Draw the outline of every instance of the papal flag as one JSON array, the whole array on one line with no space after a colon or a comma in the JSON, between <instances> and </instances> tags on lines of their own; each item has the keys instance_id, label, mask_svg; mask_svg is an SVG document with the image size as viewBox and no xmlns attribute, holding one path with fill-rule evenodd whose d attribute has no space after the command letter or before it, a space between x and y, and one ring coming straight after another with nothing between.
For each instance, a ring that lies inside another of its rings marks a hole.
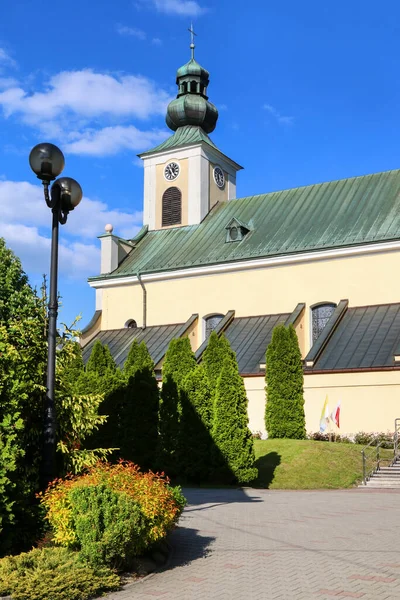
<instances>
[{"instance_id":1,"label":"papal flag","mask_svg":"<svg viewBox=\"0 0 400 600\"><path fill-rule=\"evenodd\" d=\"M337 405L331 414L331 420L335 423L338 428L340 428L340 414L341 402L340 400L337 404Z\"/></svg>"},{"instance_id":2,"label":"papal flag","mask_svg":"<svg viewBox=\"0 0 400 600\"><path fill-rule=\"evenodd\" d=\"M326 396L321 415L320 422L320 432L324 432L326 430L329 418L329 417L328 396Z\"/></svg>"}]
</instances>

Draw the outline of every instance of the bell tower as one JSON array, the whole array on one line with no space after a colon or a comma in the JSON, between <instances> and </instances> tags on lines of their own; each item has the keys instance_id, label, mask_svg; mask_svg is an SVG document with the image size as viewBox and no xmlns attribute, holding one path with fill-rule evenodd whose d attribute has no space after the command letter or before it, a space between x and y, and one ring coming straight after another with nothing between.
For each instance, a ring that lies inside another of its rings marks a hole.
<instances>
[{"instance_id":1,"label":"bell tower","mask_svg":"<svg viewBox=\"0 0 400 600\"><path fill-rule=\"evenodd\" d=\"M177 97L167 106L166 125L175 133L155 148L139 155L144 162L144 223L152 230L199 224L216 203L236 198L236 173L241 167L221 152L208 135L215 129L218 118L218 109L208 100L209 72L196 61L194 55L194 33L191 27L191 58L187 63L178 69L176 76L178 91Z\"/></svg>"}]
</instances>

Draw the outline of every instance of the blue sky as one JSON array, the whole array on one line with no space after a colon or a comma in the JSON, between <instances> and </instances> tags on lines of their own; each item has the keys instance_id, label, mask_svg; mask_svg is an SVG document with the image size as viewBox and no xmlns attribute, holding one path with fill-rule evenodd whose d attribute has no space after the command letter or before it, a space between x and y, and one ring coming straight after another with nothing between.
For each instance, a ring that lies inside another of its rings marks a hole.
<instances>
[{"instance_id":1,"label":"blue sky","mask_svg":"<svg viewBox=\"0 0 400 600\"><path fill-rule=\"evenodd\" d=\"M238 176L238 197L396 168L400 168L400 81L399 77L400 5L393 0L378 3L371 0L299 1L285 0L278 2L226 0L160 0L68 1L21 0L0 4L0 234L21 259L33 285L39 283L42 273L48 272L50 212L43 202L41 187L28 166L29 150L38 142L49 141L61 146L66 158L65 173L81 182L85 198L61 231L59 290L64 300L60 320L69 322L80 312L83 327L94 312L94 293L85 281L89 275L98 275L100 262L98 237L110 221L117 235L132 237L142 225L143 171L135 154L148 149L170 135L164 121L166 103L176 95L175 70L190 58L188 25L192 19L196 33L196 59L211 72L209 95L221 114L212 138L222 151L246 168Z\"/></svg>"}]
</instances>

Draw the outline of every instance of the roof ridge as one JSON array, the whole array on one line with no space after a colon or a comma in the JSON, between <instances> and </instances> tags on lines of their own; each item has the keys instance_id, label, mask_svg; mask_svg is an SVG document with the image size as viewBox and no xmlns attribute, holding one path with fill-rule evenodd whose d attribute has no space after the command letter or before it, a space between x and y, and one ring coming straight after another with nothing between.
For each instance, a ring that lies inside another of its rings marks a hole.
<instances>
[{"instance_id":1,"label":"roof ridge","mask_svg":"<svg viewBox=\"0 0 400 600\"><path fill-rule=\"evenodd\" d=\"M344 178L325 181L317 183L302 185L294 187L281 189L262 193L244 196L230 200L229 202L252 198L256 199L264 196L292 191L302 190L315 187L342 182L354 181L354 180L381 175L384 175L390 173L399 173L400 169L392 169L388 170L374 173L367 173L367 174Z\"/></svg>"}]
</instances>

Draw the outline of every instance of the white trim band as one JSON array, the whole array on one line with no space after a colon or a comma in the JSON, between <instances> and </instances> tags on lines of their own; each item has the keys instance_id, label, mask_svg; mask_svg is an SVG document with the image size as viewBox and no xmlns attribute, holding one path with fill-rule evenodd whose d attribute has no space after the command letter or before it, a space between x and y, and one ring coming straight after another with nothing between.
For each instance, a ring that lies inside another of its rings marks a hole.
<instances>
[{"instance_id":1,"label":"white trim band","mask_svg":"<svg viewBox=\"0 0 400 600\"><path fill-rule=\"evenodd\" d=\"M261 268L271 266L285 265L354 256L400 250L400 241L371 244L367 244L362 246L346 247L337 249L278 256L274 257L224 263L220 263L212 265L199 267L190 267L172 271L158 272L142 275L141 280L148 282L174 279L179 278L240 271L244 270ZM89 281L89 285L93 288L102 288L133 284L139 281L135 275L130 275L93 281Z\"/></svg>"}]
</instances>

